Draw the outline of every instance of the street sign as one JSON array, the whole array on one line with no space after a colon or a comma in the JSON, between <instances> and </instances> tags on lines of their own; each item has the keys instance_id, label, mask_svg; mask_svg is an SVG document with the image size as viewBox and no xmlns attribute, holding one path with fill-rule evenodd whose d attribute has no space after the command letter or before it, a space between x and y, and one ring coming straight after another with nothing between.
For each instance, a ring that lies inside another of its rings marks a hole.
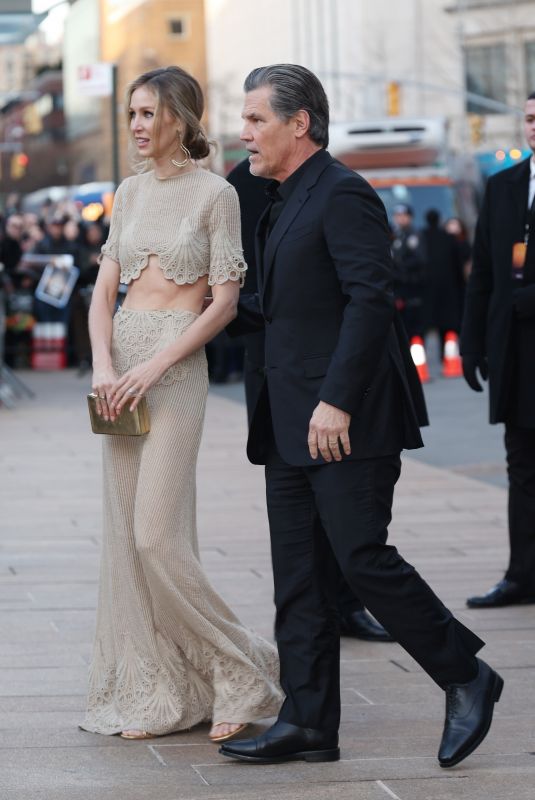
<instances>
[{"instance_id":1,"label":"street sign","mask_svg":"<svg viewBox=\"0 0 535 800\"><path fill-rule=\"evenodd\" d=\"M113 65L109 63L98 63L90 65L82 66L78 67L77 84L78 90L81 95L88 97L104 97L111 96L113 89Z\"/></svg>"}]
</instances>

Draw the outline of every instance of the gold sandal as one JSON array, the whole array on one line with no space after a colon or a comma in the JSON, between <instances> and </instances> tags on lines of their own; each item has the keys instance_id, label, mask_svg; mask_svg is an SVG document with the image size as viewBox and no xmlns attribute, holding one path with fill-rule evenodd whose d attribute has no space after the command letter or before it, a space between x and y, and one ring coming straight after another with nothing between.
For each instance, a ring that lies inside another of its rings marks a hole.
<instances>
[{"instance_id":1,"label":"gold sandal","mask_svg":"<svg viewBox=\"0 0 535 800\"><path fill-rule=\"evenodd\" d=\"M237 735L243 731L248 727L249 723L244 723L235 730L229 733L218 736L213 736L209 734L209 738L211 742L217 743L225 741L232 738ZM217 727L217 726L226 723L217 723L212 727Z\"/></svg>"},{"instance_id":2,"label":"gold sandal","mask_svg":"<svg viewBox=\"0 0 535 800\"><path fill-rule=\"evenodd\" d=\"M120 733L120 737L124 739L134 740L139 739L139 740L156 738L155 735L143 730L125 730Z\"/></svg>"}]
</instances>

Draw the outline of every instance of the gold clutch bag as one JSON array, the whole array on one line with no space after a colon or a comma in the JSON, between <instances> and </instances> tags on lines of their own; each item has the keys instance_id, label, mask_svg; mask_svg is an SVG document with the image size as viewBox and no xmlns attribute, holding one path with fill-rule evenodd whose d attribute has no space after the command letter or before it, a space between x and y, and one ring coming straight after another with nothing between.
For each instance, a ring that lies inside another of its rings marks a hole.
<instances>
[{"instance_id":1,"label":"gold clutch bag","mask_svg":"<svg viewBox=\"0 0 535 800\"><path fill-rule=\"evenodd\" d=\"M139 436L150 432L150 418L146 398L142 397L134 411L130 412L128 407L124 407L121 413L114 421L106 420L97 413L96 402L98 398L96 394L90 393L87 397L91 425L93 433L100 434Z\"/></svg>"}]
</instances>

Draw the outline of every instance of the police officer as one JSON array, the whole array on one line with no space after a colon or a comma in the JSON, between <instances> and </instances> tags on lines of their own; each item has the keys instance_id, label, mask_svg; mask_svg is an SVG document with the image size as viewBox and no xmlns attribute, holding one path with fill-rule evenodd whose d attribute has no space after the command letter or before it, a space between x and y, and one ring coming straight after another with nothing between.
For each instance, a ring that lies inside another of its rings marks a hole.
<instances>
[{"instance_id":1,"label":"police officer","mask_svg":"<svg viewBox=\"0 0 535 800\"><path fill-rule=\"evenodd\" d=\"M420 237L413 224L413 210L408 204L397 204L393 210L393 229L392 252L395 270L394 281L394 290L396 301L396 305L401 315L409 338L423 335L423 325L424 263Z\"/></svg>"}]
</instances>

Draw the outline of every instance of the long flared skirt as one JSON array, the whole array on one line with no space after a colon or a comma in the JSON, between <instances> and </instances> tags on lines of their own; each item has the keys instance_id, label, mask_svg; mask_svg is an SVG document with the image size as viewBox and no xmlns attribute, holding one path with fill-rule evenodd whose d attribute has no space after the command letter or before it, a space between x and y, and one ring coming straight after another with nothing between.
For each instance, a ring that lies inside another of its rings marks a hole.
<instances>
[{"instance_id":1,"label":"long flared skirt","mask_svg":"<svg viewBox=\"0 0 535 800\"><path fill-rule=\"evenodd\" d=\"M126 729L140 729L159 735L188 728L203 721L238 723L251 721L278 713L281 702L276 649L242 624L210 585L199 561L196 526L195 470L204 416L208 381L205 355L203 349L171 368L147 394L152 430L143 437L103 436L104 514L103 546L95 643L90 673L87 714L81 728L104 734L114 734ZM197 316L189 311L136 311L120 309L114 317L112 343L113 364L119 375L153 355L182 334Z\"/></svg>"}]
</instances>

